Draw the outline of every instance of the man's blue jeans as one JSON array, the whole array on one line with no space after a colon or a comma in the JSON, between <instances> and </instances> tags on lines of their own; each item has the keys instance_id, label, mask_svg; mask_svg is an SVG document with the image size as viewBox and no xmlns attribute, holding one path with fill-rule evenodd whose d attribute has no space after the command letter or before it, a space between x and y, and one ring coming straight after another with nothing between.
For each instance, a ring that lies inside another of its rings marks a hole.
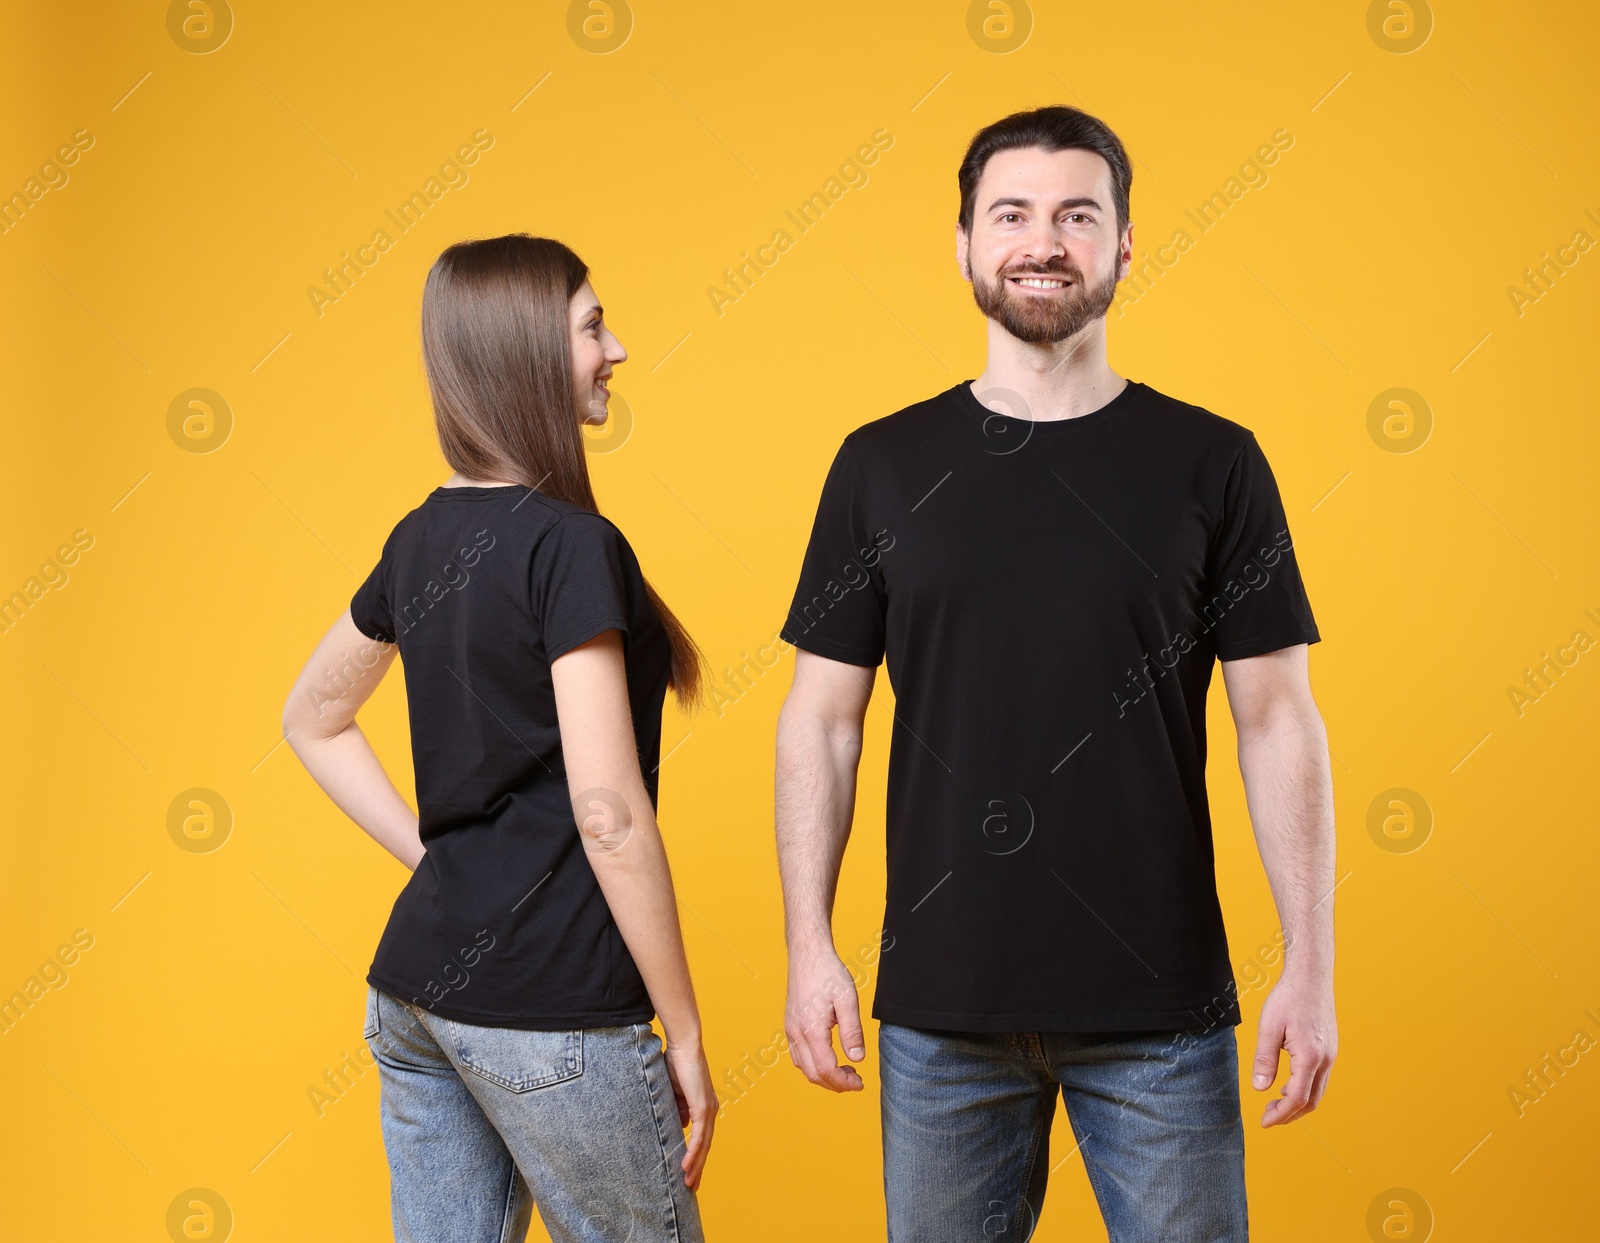
<instances>
[{"instance_id":1,"label":"man's blue jeans","mask_svg":"<svg viewBox=\"0 0 1600 1243\"><path fill-rule=\"evenodd\" d=\"M880 1028L884 1170L889 1243L968 1243L996 1239L1023 1243L1036 1228L1051 1167L1050 1133L1058 1092L1064 1091L1068 1117L1112 1243L1238 1243L1248 1238L1235 1028L1225 1025L1196 1036L1180 1032L1067 1033L940 1033L885 1023Z\"/></svg>"},{"instance_id":2,"label":"man's blue jeans","mask_svg":"<svg viewBox=\"0 0 1600 1243\"><path fill-rule=\"evenodd\" d=\"M647 1023L567 1031L529 1031L472 1025L444 1019L369 986L365 1035L380 1068L382 1129L390 1167L395 1238L403 1243L522 1243L535 1205L555 1243L627 1240L631 1243L701 1243L703 1237L697 1201L683 1181L684 1141L660 1040Z\"/></svg>"}]
</instances>

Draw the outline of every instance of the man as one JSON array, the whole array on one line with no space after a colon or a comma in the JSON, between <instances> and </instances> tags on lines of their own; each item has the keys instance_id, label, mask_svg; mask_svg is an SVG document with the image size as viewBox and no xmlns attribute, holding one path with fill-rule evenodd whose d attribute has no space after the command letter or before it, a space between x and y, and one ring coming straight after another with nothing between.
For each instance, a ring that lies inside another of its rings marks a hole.
<instances>
[{"instance_id":1,"label":"man","mask_svg":"<svg viewBox=\"0 0 1600 1243\"><path fill-rule=\"evenodd\" d=\"M1248 1238L1235 1027L1241 1020L1215 882L1205 768L1205 702L1214 660L1221 660L1251 820L1283 928L1284 972L1264 1004L1253 1069L1257 1090L1276 1080L1280 1048L1290 1055L1288 1080L1261 1123L1281 1126L1317 1106L1336 1050L1332 965L1333 815L1325 733L1308 684L1307 645L1319 641L1271 469L1249 429L1117 375L1107 364L1104 317L1132 257L1131 166L1120 140L1097 118L1055 106L1004 118L976 135L961 166L956 260L987 320L987 364L980 377L850 432L831 465L783 638L800 649L777 735L777 830L789 955L787 1026L793 1060L811 1081L835 1091L860 1090L864 1042L856 995L832 940L831 909L852 814L864 716L878 663L886 658L895 698L887 803L888 885L877 996L888 1238L907 1243L1030 1237L1051 1167L1049 1131L1059 1093L1110 1235L1121 1243Z\"/></svg>"}]
</instances>

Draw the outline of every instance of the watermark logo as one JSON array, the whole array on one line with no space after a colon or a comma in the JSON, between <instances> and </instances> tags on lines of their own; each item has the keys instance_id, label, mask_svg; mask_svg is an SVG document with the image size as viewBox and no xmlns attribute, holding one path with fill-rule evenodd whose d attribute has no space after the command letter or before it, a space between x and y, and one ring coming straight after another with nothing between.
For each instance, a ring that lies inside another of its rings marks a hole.
<instances>
[{"instance_id":1,"label":"watermark logo","mask_svg":"<svg viewBox=\"0 0 1600 1243\"><path fill-rule=\"evenodd\" d=\"M1431 835L1434 819L1431 807L1419 792L1396 786L1377 795L1369 806L1367 817L1369 834L1379 847L1389 853L1408 854L1420 849Z\"/></svg>"},{"instance_id":2,"label":"watermark logo","mask_svg":"<svg viewBox=\"0 0 1600 1243\"><path fill-rule=\"evenodd\" d=\"M207 854L219 849L229 838L233 825L233 813L226 799L214 790L198 787L184 790L174 798L167 811L167 826L169 834L180 849L190 853Z\"/></svg>"},{"instance_id":3,"label":"watermark logo","mask_svg":"<svg viewBox=\"0 0 1600 1243\"><path fill-rule=\"evenodd\" d=\"M1034 423L1029 405L1020 394L1001 388L991 388L978 395L980 403L989 409L994 402L1003 408L998 411L991 409L984 419L981 428L985 451L993 455L1007 455L1022 449L1031 439Z\"/></svg>"},{"instance_id":4,"label":"watermark logo","mask_svg":"<svg viewBox=\"0 0 1600 1243\"><path fill-rule=\"evenodd\" d=\"M167 9L166 24L169 35L176 46L186 52L201 55L216 51L226 43L234 27L234 15L227 0L172 0Z\"/></svg>"},{"instance_id":5,"label":"watermark logo","mask_svg":"<svg viewBox=\"0 0 1600 1243\"><path fill-rule=\"evenodd\" d=\"M1008 799L991 799L987 801L985 815L981 823L984 853L999 856L1014 854L1029 843L1036 827L1036 816L1029 800L1020 794L1015 798L1021 805L1020 810Z\"/></svg>"},{"instance_id":6,"label":"watermark logo","mask_svg":"<svg viewBox=\"0 0 1600 1243\"><path fill-rule=\"evenodd\" d=\"M173 1243L189 1243L196 1240L205 1240L211 1243L222 1243L230 1237L234 1222L231 1206L221 1194L209 1188L193 1187L180 1192L169 1205L166 1215L167 1232Z\"/></svg>"},{"instance_id":7,"label":"watermark logo","mask_svg":"<svg viewBox=\"0 0 1600 1243\"><path fill-rule=\"evenodd\" d=\"M1427 0L1372 0L1366 15L1366 25L1372 41L1382 50L1396 54L1405 54L1417 50L1427 42L1433 27L1433 14Z\"/></svg>"},{"instance_id":8,"label":"watermark logo","mask_svg":"<svg viewBox=\"0 0 1600 1243\"><path fill-rule=\"evenodd\" d=\"M566 13L567 30L574 44L584 51L596 54L605 54L621 48L628 40L634 25L633 11L626 0L571 0Z\"/></svg>"},{"instance_id":9,"label":"watermark logo","mask_svg":"<svg viewBox=\"0 0 1600 1243\"><path fill-rule=\"evenodd\" d=\"M584 449L587 453L599 455L612 453L623 447L631 436L634 426L634 416L631 406L620 393L612 391L606 404L607 416L604 423L583 423L582 428Z\"/></svg>"},{"instance_id":10,"label":"watermark logo","mask_svg":"<svg viewBox=\"0 0 1600 1243\"><path fill-rule=\"evenodd\" d=\"M631 835L633 819L628 803L617 791L602 787L594 787L581 792L572 799L575 816L584 848L590 854L605 855L614 853L623 846Z\"/></svg>"},{"instance_id":11,"label":"watermark logo","mask_svg":"<svg viewBox=\"0 0 1600 1243\"><path fill-rule=\"evenodd\" d=\"M1404 1240L1408 1243L1426 1243L1432 1233L1434 1218L1430 1204L1421 1194L1409 1188L1393 1187L1380 1192L1370 1204L1367 1213L1367 1227L1370 1238L1376 1243L1388 1243L1393 1240Z\"/></svg>"},{"instance_id":12,"label":"watermark logo","mask_svg":"<svg viewBox=\"0 0 1600 1243\"><path fill-rule=\"evenodd\" d=\"M1395 387L1380 392L1370 403L1367 414L1367 426L1370 437L1379 448L1394 454L1408 454L1421 448L1430 437L1434 421L1430 406L1420 394L1407 388Z\"/></svg>"},{"instance_id":13,"label":"watermark logo","mask_svg":"<svg viewBox=\"0 0 1600 1243\"><path fill-rule=\"evenodd\" d=\"M969 36L980 49L996 54L1005 54L1018 50L1026 43L1033 29L1033 11L1027 0L972 0L967 9L966 23Z\"/></svg>"},{"instance_id":14,"label":"watermark logo","mask_svg":"<svg viewBox=\"0 0 1600 1243\"><path fill-rule=\"evenodd\" d=\"M179 448L194 454L209 454L221 448L229 439L235 421L229 403L218 393L202 386L181 391L170 403L167 413L167 429L170 437Z\"/></svg>"}]
</instances>

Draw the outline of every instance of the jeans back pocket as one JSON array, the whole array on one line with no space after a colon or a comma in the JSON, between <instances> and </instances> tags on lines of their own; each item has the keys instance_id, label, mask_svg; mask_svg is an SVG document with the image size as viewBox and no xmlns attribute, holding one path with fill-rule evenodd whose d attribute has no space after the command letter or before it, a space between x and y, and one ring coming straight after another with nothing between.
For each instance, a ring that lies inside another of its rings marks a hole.
<instances>
[{"instance_id":1,"label":"jeans back pocket","mask_svg":"<svg viewBox=\"0 0 1600 1243\"><path fill-rule=\"evenodd\" d=\"M378 1035L381 1029L381 1022L379 1008L379 994L377 989L369 984L366 1002L366 1013L363 1037L365 1041L371 1041Z\"/></svg>"},{"instance_id":2,"label":"jeans back pocket","mask_svg":"<svg viewBox=\"0 0 1600 1243\"><path fill-rule=\"evenodd\" d=\"M485 1079L509 1090L520 1093L549 1086L583 1074L583 1030L536 1031L474 1025L441 1018L457 1062L465 1068Z\"/></svg>"}]
</instances>

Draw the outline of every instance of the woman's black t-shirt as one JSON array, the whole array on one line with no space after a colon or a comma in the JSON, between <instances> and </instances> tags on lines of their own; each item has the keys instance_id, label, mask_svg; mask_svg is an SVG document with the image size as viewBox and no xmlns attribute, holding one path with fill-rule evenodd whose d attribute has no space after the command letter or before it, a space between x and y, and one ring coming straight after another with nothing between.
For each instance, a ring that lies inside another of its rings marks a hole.
<instances>
[{"instance_id":1,"label":"woman's black t-shirt","mask_svg":"<svg viewBox=\"0 0 1600 1243\"><path fill-rule=\"evenodd\" d=\"M518 485L438 488L394 527L376 567L350 600L351 617L364 635L399 645L407 691L423 858L396 901L367 978L371 985L449 1019L481 1025L543 1030L649 1022L654 1012L640 974L622 939L581 844L567 788L550 661L610 628L622 631L632 720L645 786L656 801L662 710L670 666L668 636L647 596L637 559L620 530L600 515Z\"/></svg>"}]
</instances>

